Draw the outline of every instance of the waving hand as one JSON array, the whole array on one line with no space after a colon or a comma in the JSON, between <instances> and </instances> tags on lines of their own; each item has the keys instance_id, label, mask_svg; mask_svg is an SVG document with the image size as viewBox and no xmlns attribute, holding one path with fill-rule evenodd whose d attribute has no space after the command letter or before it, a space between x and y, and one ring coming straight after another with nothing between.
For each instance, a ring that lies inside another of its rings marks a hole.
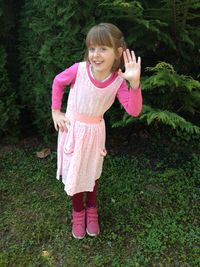
<instances>
[{"instance_id":1,"label":"waving hand","mask_svg":"<svg viewBox=\"0 0 200 267\"><path fill-rule=\"evenodd\" d=\"M125 66L125 71L123 72L122 73L121 68L118 72L119 75L130 82L131 87L138 87L140 83L141 65L141 59L139 56L137 61L136 58L134 51L129 52L131 51L128 49L126 49L123 53L124 62Z\"/></svg>"}]
</instances>

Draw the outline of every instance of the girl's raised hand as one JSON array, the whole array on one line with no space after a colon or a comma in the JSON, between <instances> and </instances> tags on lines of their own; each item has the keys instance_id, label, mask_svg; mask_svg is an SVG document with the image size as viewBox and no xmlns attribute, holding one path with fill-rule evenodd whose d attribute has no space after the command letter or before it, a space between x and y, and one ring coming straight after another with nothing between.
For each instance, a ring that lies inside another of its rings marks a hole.
<instances>
[{"instance_id":1,"label":"girl's raised hand","mask_svg":"<svg viewBox=\"0 0 200 267\"><path fill-rule=\"evenodd\" d=\"M129 81L131 87L138 87L140 83L141 65L141 59L139 56L137 61L136 58L134 51L129 52L131 51L128 49L126 49L123 53L124 63L125 67L125 71L123 73L119 68L118 74L123 78Z\"/></svg>"},{"instance_id":2,"label":"girl's raised hand","mask_svg":"<svg viewBox=\"0 0 200 267\"><path fill-rule=\"evenodd\" d=\"M52 116L54 124L54 126L56 130L56 131L61 130L62 132L65 131L67 132L68 131L68 127L70 124L69 120L65 117L65 113L60 112L60 110L53 110L52 112Z\"/></svg>"}]
</instances>

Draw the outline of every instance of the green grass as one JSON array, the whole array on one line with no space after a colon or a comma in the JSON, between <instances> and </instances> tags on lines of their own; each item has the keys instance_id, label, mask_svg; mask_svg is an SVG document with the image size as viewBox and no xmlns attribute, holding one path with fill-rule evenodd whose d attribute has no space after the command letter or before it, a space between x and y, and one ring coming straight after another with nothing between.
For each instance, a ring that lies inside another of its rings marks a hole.
<instances>
[{"instance_id":1,"label":"green grass","mask_svg":"<svg viewBox=\"0 0 200 267\"><path fill-rule=\"evenodd\" d=\"M63 190L63 185L55 179L56 161L55 151L50 157L43 159L36 158L36 149L26 149L14 147L10 149L1 149L0 156L1 217L0 226L1 239L0 266L28 267L45 266L80 267L84 266L135 267L170 267L174 266L187 267L200 266L200 252L199 205L200 155L184 147L177 149L172 146L155 145L144 147L145 155L140 154L131 156L110 154L106 157L103 173L99 182L98 203L101 232L98 237L92 238L87 236L82 240L75 240L71 234L70 216L71 212L71 202Z\"/></svg>"}]
</instances>

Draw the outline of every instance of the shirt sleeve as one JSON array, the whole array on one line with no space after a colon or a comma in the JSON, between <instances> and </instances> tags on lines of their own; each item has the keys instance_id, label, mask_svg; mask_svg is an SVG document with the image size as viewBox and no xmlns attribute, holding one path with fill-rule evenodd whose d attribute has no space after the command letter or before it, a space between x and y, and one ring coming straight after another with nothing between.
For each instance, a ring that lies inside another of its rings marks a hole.
<instances>
[{"instance_id":1,"label":"shirt sleeve","mask_svg":"<svg viewBox=\"0 0 200 267\"><path fill-rule=\"evenodd\" d=\"M62 98L64 93L65 87L69 85L74 83L76 79L76 76L78 68L78 63L73 64L73 65L57 75L55 77L53 81L52 88L52 102L51 109L60 109L62 104Z\"/></svg>"},{"instance_id":2,"label":"shirt sleeve","mask_svg":"<svg viewBox=\"0 0 200 267\"><path fill-rule=\"evenodd\" d=\"M141 85L140 87L136 89L131 89L133 88L128 89L128 87L125 80L124 80L119 88L117 93L117 97L119 100L119 101L125 109L128 114L135 117L139 116L140 112L141 114L142 106L142 100Z\"/></svg>"}]
</instances>

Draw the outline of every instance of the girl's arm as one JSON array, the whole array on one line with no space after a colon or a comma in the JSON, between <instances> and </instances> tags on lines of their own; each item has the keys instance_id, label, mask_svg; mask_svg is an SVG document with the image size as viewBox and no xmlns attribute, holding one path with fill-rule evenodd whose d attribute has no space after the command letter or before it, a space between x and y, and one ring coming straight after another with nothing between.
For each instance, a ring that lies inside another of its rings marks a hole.
<instances>
[{"instance_id":1,"label":"girl's arm","mask_svg":"<svg viewBox=\"0 0 200 267\"><path fill-rule=\"evenodd\" d=\"M142 109L142 99L141 86L140 86L137 88L132 88L128 89L128 87L125 80L124 80L119 88L117 93L117 97L125 109L128 114L132 116L137 117L140 113Z\"/></svg>"},{"instance_id":2,"label":"girl's arm","mask_svg":"<svg viewBox=\"0 0 200 267\"><path fill-rule=\"evenodd\" d=\"M62 99L65 87L70 84L73 84L75 81L78 68L78 63L77 63L68 68L59 74L54 78L52 88L52 106L51 104L53 123L54 121L54 126L57 131L60 129L62 131L68 131L67 127L69 123L69 122L65 116L65 114L60 111L61 106L62 102Z\"/></svg>"},{"instance_id":3,"label":"girl's arm","mask_svg":"<svg viewBox=\"0 0 200 267\"><path fill-rule=\"evenodd\" d=\"M129 81L131 87L128 91L128 88L126 83L124 80L118 91L117 96L119 100L124 107L128 114L129 114L136 117L140 114L142 107L142 98L140 82L141 64L141 59L139 56L137 61L135 55L134 51L129 51L129 49L126 49L123 53L124 62L125 66L125 72L122 72L119 68L118 74L124 79L128 81Z\"/></svg>"},{"instance_id":4,"label":"girl's arm","mask_svg":"<svg viewBox=\"0 0 200 267\"><path fill-rule=\"evenodd\" d=\"M54 78L52 88L52 104L51 106L52 110L60 110L62 102L62 98L64 93L65 87L70 84L73 84L75 81L78 68L78 63L75 63L75 64L60 73Z\"/></svg>"}]
</instances>

